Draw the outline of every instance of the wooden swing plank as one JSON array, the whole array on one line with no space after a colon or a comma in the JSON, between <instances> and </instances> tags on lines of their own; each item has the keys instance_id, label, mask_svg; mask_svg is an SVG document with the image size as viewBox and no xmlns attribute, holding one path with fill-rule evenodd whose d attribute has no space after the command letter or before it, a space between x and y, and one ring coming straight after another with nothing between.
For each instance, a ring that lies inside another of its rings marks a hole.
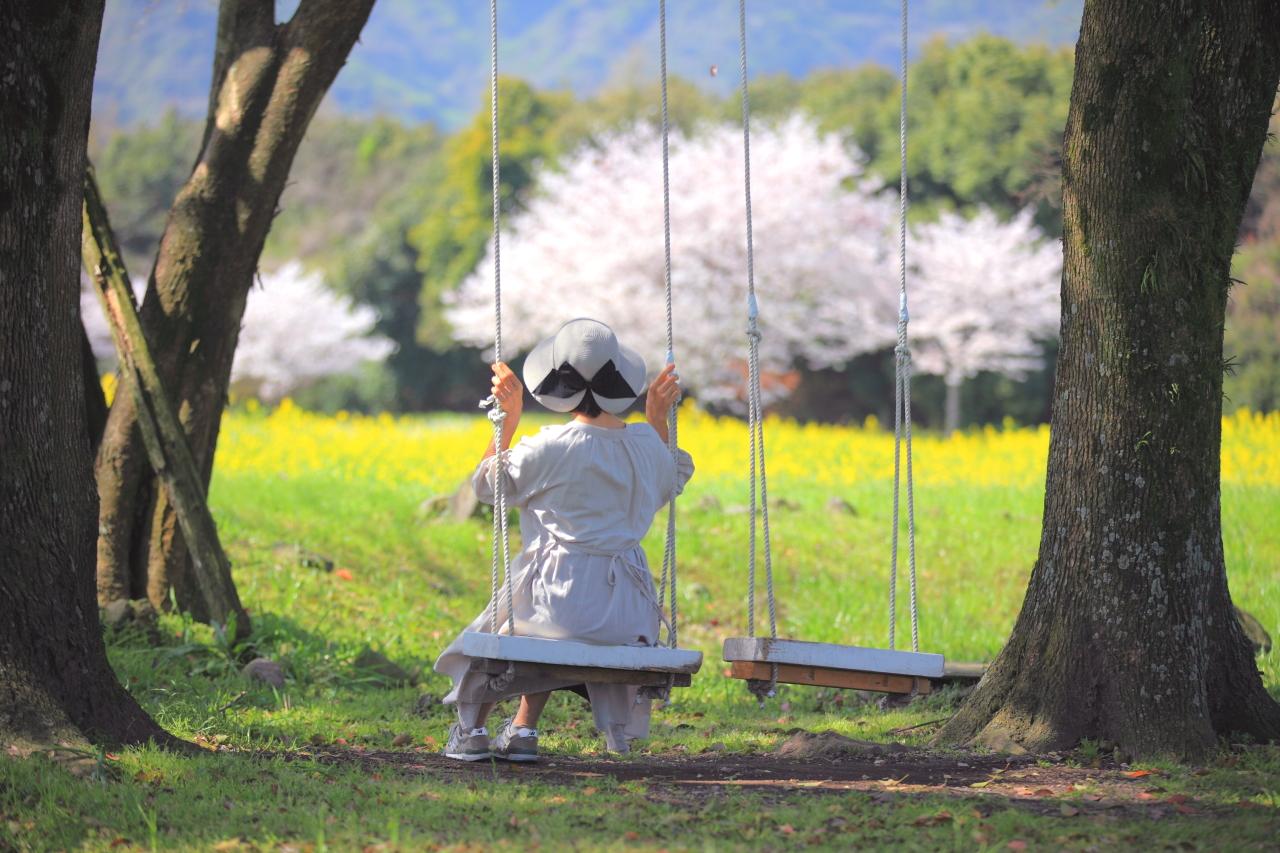
<instances>
[{"instance_id":1,"label":"wooden swing plank","mask_svg":"<svg viewBox=\"0 0 1280 853\"><path fill-rule=\"evenodd\" d=\"M462 636L462 653L469 657L526 663L602 669L694 674L701 668L702 652L691 650L656 647L597 645L572 641L474 632L464 632Z\"/></svg>"},{"instance_id":2,"label":"wooden swing plank","mask_svg":"<svg viewBox=\"0 0 1280 853\"><path fill-rule=\"evenodd\" d=\"M751 638L732 638L724 640L723 655L725 660L788 664L826 669L879 673L927 678L941 678L944 673L944 659L942 655L793 640L755 637Z\"/></svg>"},{"instance_id":3,"label":"wooden swing plank","mask_svg":"<svg viewBox=\"0 0 1280 853\"><path fill-rule=\"evenodd\" d=\"M929 694L933 685L927 678L787 664L778 664L778 682L783 683L844 689L853 689L896 694ZM732 661L730 675L738 679L769 681L773 664L749 661Z\"/></svg>"},{"instance_id":4,"label":"wooden swing plank","mask_svg":"<svg viewBox=\"0 0 1280 853\"><path fill-rule=\"evenodd\" d=\"M674 678L673 686L686 687L691 685L691 675L687 673L662 673L640 670L626 670L525 662L514 662L490 659L477 659L472 661L470 671L497 676L507 672L509 666L514 666L517 679L527 677L578 684L622 684L657 687L666 686Z\"/></svg>"}]
</instances>

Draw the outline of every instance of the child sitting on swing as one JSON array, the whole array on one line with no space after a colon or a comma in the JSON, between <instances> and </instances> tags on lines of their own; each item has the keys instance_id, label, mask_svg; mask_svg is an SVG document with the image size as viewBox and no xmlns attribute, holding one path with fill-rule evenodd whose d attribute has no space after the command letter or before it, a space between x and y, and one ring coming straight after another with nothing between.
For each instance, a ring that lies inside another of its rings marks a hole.
<instances>
[{"instance_id":1,"label":"child sitting on swing","mask_svg":"<svg viewBox=\"0 0 1280 853\"><path fill-rule=\"evenodd\" d=\"M504 483L507 505L519 507L523 548L507 568L512 580L515 627L518 635L610 645L656 645L663 612L641 543L659 509L681 491L694 471L691 457L681 449L674 460L668 446L668 412L681 393L673 364L667 364L647 390L645 424L626 424L619 418L644 390L646 367L640 355L619 344L611 328L592 319L575 319L532 350L525 362L522 374L536 401L552 411L574 414L567 424L546 427L509 450ZM444 755L468 762L496 758L522 762L537 761L537 722L553 690L576 685L532 676L518 677L496 695L487 675L468 671L472 660L461 652L461 636L441 654L434 669L453 678L453 688L443 701L457 704L458 721L451 727ZM630 741L648 735L650 704L633 685L586 684L594 719L610 751L628 753ZM493 396L505 414L503 441L509 445L523 409L523 385L505 363L493 364ZM494 503L495 449L491 442L472 479L481 502ZM497 701L519 695L521 704L491 740L485 723ZM465 630L489 631L490 606ZM496 619L501 633L507 632L508 610L499 602Z\"/></svg>"}]
</instances>

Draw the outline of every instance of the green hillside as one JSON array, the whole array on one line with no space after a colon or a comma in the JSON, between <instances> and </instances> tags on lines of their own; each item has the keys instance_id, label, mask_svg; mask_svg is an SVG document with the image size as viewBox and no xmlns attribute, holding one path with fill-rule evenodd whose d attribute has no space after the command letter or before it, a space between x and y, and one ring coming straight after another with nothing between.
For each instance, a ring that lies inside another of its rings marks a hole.
<instances>
[{"instance_id":1,"label":"green hillside","mask_svg":"<svg viewBox=\"0 0 1280 853\"><path fill-rule=\"evenodd\" d=\"M488 5L476 0L378 0L367 28L329 96L327 109L348 114L384 113L408 120L431 120L456 128L475 109L487 81ZM95 87L95 117L114 126L153 121L171 107L186 115L201 115L205 109L217 0L108 0ZM656 3L648 0L509 0L501 5L502 65L504 72L530 80L541 88L571 87L581 97L607 86L651 78L656 70ZM895 0L806 0L805 4L753 2L748 12L753 73L802 75L816 68L897 62L898 4ZM916 0L912 8L912 38L918 46L933 34L959 38L986 30L1018 40L1063 44L1075 41L1081 0ZM737 64L736 4L731 0L672 3L668 11L671 71L721 93L735 84ZM281 14L289 14L297 0L280 2Z\"/></svg>"}]
</instances>

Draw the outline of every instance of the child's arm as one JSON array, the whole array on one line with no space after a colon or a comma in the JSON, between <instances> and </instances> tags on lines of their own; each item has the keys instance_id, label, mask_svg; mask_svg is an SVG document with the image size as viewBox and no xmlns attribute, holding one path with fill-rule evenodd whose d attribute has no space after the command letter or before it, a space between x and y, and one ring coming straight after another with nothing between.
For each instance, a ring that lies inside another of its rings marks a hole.
<instances>
[{"instance_id":1,"label":"child's arm","mask_svg":"<svg viewBox=\"0 0 1280 853\"><path fill-rule=\"evenodd\" d=\"M509 449L518 427L523 405L523 386L519 379L505 362L493 363L492 393L505 415L502 434L504 451ZM486 459L495 455L496 451L493 438L491 439L482 459Z\"/></svg>"},{"instance_id":2,"label":"child's arm","mask_svg":"<svg viewBox=\"0 0 1280 853\"><path fill-rule=\"evenodd\" d=\"M679 399L681 391L674 363L668 363L650 385L646 398L646 420L658 433L664 443L669 442L668 416L671 408Z\"/></svg>"}]
</instances>

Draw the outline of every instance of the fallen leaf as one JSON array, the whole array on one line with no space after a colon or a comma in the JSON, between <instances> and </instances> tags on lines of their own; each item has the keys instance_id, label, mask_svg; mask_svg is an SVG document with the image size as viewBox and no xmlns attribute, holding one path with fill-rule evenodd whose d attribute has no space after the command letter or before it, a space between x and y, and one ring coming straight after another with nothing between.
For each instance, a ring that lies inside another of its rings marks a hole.
<instances>
[{"instance_id":1,"label":"fallen leaf","mask_svg":"<svg viewBox=\"0 0 1280 853\"><path fill-rule=\"evenodd\" d=\"M336 578L346 581L350 581L354 580L354 575L349 569L341 568L335 571Z\"/></svg>"},{"instance_id":2,"label":"fallen leaf","mask_svg":"<svg viewBox=\"0 0 1280 853\"><path fill-rule=\"evenodd\" d=\"M794 827L789 824L784 824L779 827L780 832L785 835L792 835L795 831Z\"/></svg>"},{"instance_id":3,"label":"fallen leaf","mask_svg":"<svg viewBox=\"0 0 1280 853\"><path fill-rule=\"evenodd\" d=\"M1027 849L1028 845L1026 841L1019 839L1015 839L1008 842L1006 846L1011 850L1023 850Z\"/></svg>"},{"instance_id":4,"label":"fallen leaf","mask_svg":"<svg viewBox=\"0 0 1280 853\"><path fill-rule=\"evenodd\" d=\"M438 748L438 741L433 737L428 735L423 737L423 744L430 749L434 749Z\"/></svg>"},{"instance_id":5,"label":"fallen leaf","mask_svg":"<svg viewBox=\"0 0 1280 853\"><path fill-rule=\"evenodd\" d=\"M591 796L598 793L598 788L593 786L588 786L581 789L580 793L585 796Z\"/></svg>"},{"instance_id":6,"label":"fallen leaf","mask_svg":"<svg viewBox=\"0 0 1280 853\"><path fill-rule=\"evenodd\" d=\"M1182 804L1188 802L1188 797L1183 794L1172 794L1166 798L1166 801L1172 804Z\"/></svg>"},{"instance_id":7,"label":"fallen leaf","mask_svg":"<svg viewBox=\"0 0 1280 853\"><path fill-rule=\"evenodd\" d=\"M1055 792L1053 790L1046 788L1042 788L1034 791L1032 796L1041 797L1053 796Z\"/></svg>"},{"instance_id":8,"label":"fallen leaf","mask_svg":"<svg viewBox=\"0 0 1280 853\"><path fill-rule=\"evenodd\" d=\"M913 826L932 826L945 824L950 822L954 819L948 811L941 811L934 815L923 815L916 818L913 822Z\"/></svg>"},{"instance_id":9,"label":"fallen leaf","mask_svg":"<svg viewBox=\"0 0 1280 853\"><path fill-rule=\"evenodd\" d=\"M1125 777L1133 779L1142 778L1153 775L1155 771L1147 770L1133 770L1123 773Z\"/></svg>"},{"instance_id":10,"label":"fallen leaf","mask_svg":"<svg viewBox=\"0 0 1280 853\"><path fill-rule=\"evenodd\" d=\"M638 832L633 831L629 831L624 834L624 839L630 841L634 841L639 840L640 836Z\"/></svg>"},{"instance_id":11,"label":"fallen leaf","mask_svg":"<svg viewBox=\"0 0 1280 853\"><path fill-rule=\"evenodd\" d=\"M1179 804L1175 806L1175 810L1179 813L1185 815L1194 815L1198 813L1194 808L1184 804Z\"/></svg>"},{"instance_id":12,"label":"fallen leaf","mask_svg":"<svg viewBox=\"0 0 1280 853\"><path fill-rule=\"evenodd\" d=\"M1060 808L1061 814L1066 817L1072 817L1077 815L1080 813L1080 809L1065 803L1063 803Z\"/></svg>"}]
</instances>

